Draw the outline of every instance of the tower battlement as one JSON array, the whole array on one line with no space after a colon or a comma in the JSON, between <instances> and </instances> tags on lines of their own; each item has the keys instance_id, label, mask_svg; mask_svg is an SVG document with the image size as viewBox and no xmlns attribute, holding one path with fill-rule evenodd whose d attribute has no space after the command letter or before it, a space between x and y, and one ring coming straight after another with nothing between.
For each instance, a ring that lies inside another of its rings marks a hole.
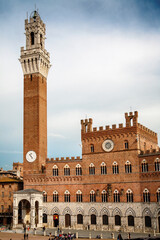
<instances>
[{"instance_id":1,"label":"tower battlement","mask_svg":"<svg viewBox=\"0 0 160 240\"><path fill-rule=\"evenodd\" d=\"M89 133L93 132L94 133L99 132L110 131L111 134L112 130L114 132L115 130L119 131L123 129L125 131L130 128L136 128L136 131L134 132L138 132L138 130L141 130L153 137L157 137L157 133L156 133L139 123L138 122L138 111L133 112L125 113L125 126L123 126L123 123L119 123L118 126L115 124L110 125L112 126L106 125L105 127L101 126L99 128L95 127L92 127L93 120L91 118L87 119L81 120L81 131L83 135Z\"/></svg>"}]
</instances>

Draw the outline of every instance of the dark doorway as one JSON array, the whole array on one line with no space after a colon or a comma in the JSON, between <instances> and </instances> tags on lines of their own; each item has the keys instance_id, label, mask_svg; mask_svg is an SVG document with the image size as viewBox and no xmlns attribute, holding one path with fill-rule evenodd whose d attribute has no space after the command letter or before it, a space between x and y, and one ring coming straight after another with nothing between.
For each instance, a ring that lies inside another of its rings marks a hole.
<instances>
[{"instance_id":1,"label":"dark doorway","mask_svg":"<svg viewBox=\"0 0 160 240\"><path fill-rule=\"evenodd\" d=\"M145 227L151 227L151 217L149 216L145 216Z\"/></svg>"},{"instance_id":2,"label":"dark doorway","mask_svg":"<svg viewBox=\"0 0 160 240\"><path fill-rule=\"evenodd\" d=\"M54 223L54 227L60 226L59 225L59 215L58 214L54 214L53 217Z\"/></svg>"},{"instance_id":3,"label":"dark doorway","mask_svg":"<svg viewBox=\"0 0 160 240\"><path fill-rule=\"evenodd\" d=\"M65 227L70 227L71 225L71 218L70 214L66 214L65 217Z\"/></svg>"},{"instance_id":4,"label":"dark doorway","mask_svg":"<svg viewBox=\"0 0 160 240\"><path fill-rule=\"evenodd\" d=\"M92 214L91 217L91 224L94 225L96 224L96 215Z\"/></svg>"}]
</instances>

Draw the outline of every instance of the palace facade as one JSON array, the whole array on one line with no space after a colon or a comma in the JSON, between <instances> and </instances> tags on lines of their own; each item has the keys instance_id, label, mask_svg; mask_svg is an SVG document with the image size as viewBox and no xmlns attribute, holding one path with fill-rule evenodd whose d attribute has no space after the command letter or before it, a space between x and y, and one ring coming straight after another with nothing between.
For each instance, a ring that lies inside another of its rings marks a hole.
<instances>
[{"instance_id":1,"label":"palace facade","mask_svg":"<svg viewBox=\"0 0 160 240\"><path fill-rule=\"evenodd\" d=\"M46 32L45 25L36 10L31 15L29 20L25 20L26 49L22 46L20 60L24 76L24 105L23 172L24 189L14 193L13 206L13 225L15 228L21 223L30 224L32 228L37 226L58 227L69 227L78 229L117 230L135 232L160 232L160 150L158 146L157 134L146 127L138 123L138 111L125 113L125 127L123 124L101 127L97 128L93 126L93 120L89 119L81 120L81 128L82 158L78 157L64 158L47 158L47 77L50 66L50 58L49 54L45 49L45 36Z\"/></svg>"}]
</instances>

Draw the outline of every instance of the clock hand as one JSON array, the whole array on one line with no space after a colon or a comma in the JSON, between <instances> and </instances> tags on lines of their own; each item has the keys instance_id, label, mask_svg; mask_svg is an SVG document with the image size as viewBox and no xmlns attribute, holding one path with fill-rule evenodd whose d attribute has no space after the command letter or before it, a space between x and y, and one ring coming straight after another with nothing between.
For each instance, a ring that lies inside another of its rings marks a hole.
<instances>
[{"instance_id":1,"label":"clock hand","mask_svg":"<svg viewBox=\"0 0 160 240\"><path fill-rule=\"evenodd\" d=\"M33 159L32 153L29 154L32 159Z\"/></svg>"}]
</instances>

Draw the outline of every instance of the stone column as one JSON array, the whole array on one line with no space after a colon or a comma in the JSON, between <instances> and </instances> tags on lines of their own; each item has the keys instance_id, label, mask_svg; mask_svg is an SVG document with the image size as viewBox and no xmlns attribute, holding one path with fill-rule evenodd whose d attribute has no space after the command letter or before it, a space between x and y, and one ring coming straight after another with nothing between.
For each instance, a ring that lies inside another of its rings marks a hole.
<instances>
[{"instance_id":1,"label":"stone column","mask_svg":"<svg viewBox=\"0 0 160 240\"><path fill-rule=\"evenodd\" d=\"M43 226L42 225L42 221L43 223L42 219L43 221L42 210L42 206L39 206L38 213L38 219L39 227Z\"/></svg>"},{"instance_id":2,"label":"stone column","mask_svg":"<svg viewBox=\"0 0 160 240\"><path fill-rule=\"evenodd\" d=\"M32 229L35 228L35 205L34 196L31 195L31 206L30 219L31 227Z\"/></svg>"},{"instance_id":3,"label":"stone column","mask_svg":"<svg viewBox=\"0 0 160 240\"><path fill-rule=\"evenodd\" d=\"M17 196L15 193L13 196L13 228L16 228L18 223L18 205Z\"/></svg>"},{"instance_id":4,"label":"stone column","mask_svg":"<svg viewBox=\"0 0 160 240\"><path fill-rule=\"evenodd\" d=\"M14 206L13 211L13 228L16 228L18 223L18 206Z\"/></svg>"}]
</instances>

